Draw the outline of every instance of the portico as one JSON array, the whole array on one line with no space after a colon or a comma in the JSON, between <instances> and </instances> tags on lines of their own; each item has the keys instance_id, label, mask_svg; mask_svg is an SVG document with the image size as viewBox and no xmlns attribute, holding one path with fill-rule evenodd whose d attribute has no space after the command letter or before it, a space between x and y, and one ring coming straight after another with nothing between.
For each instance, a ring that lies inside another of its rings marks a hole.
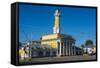
<instances>
[{"instance_id":1,"label":"portico","mask_svg":"<svg viewBox=\"0 0 100 68\"><path fill-rule=\"evenodd\" d=\"M75 55L75 40L71 37L67 36L63 34L61 34L61 38L59 38L59 40L57 42L58 46L57 44L57 56L71 56Z\"/></svg>"}]
</instances>

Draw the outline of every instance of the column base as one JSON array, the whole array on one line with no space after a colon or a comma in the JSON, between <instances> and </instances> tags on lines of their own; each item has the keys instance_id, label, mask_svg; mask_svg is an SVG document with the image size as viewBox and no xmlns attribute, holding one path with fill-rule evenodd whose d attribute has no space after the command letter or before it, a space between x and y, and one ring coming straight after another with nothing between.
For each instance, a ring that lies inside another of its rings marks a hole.
<instances>
[{"instance_id":1,"label":"column base","mask_svg":"<svg viewBox=\"0 0 100 68\"><path fill-rule=\"evenodd\" d=\"M61 57L61 55L57 55L57 57Z\"/></svg>"}]
</instances>

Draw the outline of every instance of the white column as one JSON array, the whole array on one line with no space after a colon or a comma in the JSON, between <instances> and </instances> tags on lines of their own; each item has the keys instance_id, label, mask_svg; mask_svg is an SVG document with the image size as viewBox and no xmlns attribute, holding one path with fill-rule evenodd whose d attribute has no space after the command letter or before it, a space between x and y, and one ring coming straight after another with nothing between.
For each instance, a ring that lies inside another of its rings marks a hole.
<instances>
[{"instance_id":1,"label":"white column","mask_svg":"<svg viewBox=\"0 0 100 68\"><path fill-rule=\"evenodd\" d=\"M65 52L64 42L62 43L63 49L63 55L65 55L65 54L64 50Z\"/></svg>"},{"instance_id":2,"label":"white column","mask_svg":"<svg viewBox=\"0 0 100 68\"><path fill-rule=\"evenodd\" d=\"M59 46L57 42L57 45L56 56L58 56L58 46Z\"/></svg>"},{"instance_id":3,"label":"white column","mask_svg":"<svg viewBox=\"0 0 100 68\"><path fill-rule=\"evenodd\" d=\"M28 51L29 49L29 56L31 59L32 55L32 50L33 52L32 47L29 47Z\"/></svg>"},{"instance_id":4,"label":"white column","mask_svg":"<svg viewBox=\"0 0 100 68\"><path fill-rule=\"evenodd\" d=\"M74 55L74 43L72 43L73 45L72 44L73 48L73 57Z\"/></svg>"},{"instance_id":5,"label":"white column","mask_svg":"<svg viewBox=\"0 0 100 68\"><path fill-rule=\"evenodd\" d=\"M57 50L56 55L59 56L59 51L58 53L59 47L59 42L57 42Z\"/></svg>"},{"instance_id":6,"label":"white column","mask_svg":"<svg viewBox=\"0 0 100 68\"><path fill-rule=\"evenodd\" d=\"M68 43L69 49L69 57L70 55L70 42Z\"/></svg>"},{"instance_id":7,"label":"white column","mask_svg":"<svg viewBox=\"0 0 100 68\"><path fill-rule=\"evenodd\" d=\"M74 55L74 48L73 50L74 46L72 46L73 52L72 50L72 55Z\"/></svg>"},{"instance_id":8,"label":"white column","mask_svg":"<svg viewBox=\"0 0 100 68\"><path fill-rule=\"evenodd\" d=\"M73 42L73 55L75 55L75 44Z\"/></svg>"},{"instance_id":9,"label":"white column","mask_svg":"<svg viewBox=\"0 0 100 68\"><path fill-rule=\"evenodd\" d=\"M66 57L68 54L67 49L68 51L67 41L65 47L66 45Z\"/></svg>"},{"instance_id":10,"label":"white column","mask_svg":"<svg viewBox=\"0 0 100 68\"><path fill-rule=\"evenodd\" d=\"M69 55L69 42L67 43L68 49L67 47L68 51L68 57Z\"/></svg>"},{"instance_id":11,"label":"white column","mask_svg":"<svg viewBox=\"0 0 100 68\"><path fill-rule=\"evenodd\" d=\"M60 51L59 55L61 56L61 41L60 44Z\"/></svg>"},{"instance_id":12,"label":"white column","mask_svg":"<svg viewBox=\"0 0 100 68\"><path fill-rule=\"evenodd\" d=\"M56 55L59 56L59 51L58 53L59 47L59 42L57 42L57 50Z\"/></svg>"},{"instance_id":13,"label":"white column","mask_svg":"<svg viewBox=\"0 0 100 68\"><path fill-rule=\"evenodd\" d=\"M72 57L73 55L73 51L74 53L73 46L73 42L72 45Z\"/></svg>"},{"instance_id":14,"label":"white column","mask_svg":"<svg viewBox=\"0 0 100 68\"><path fill-rule=\"evenodd\" d=\"M74 55L76 55L76 49L74 44Z\"/></svg>"},{"instance_id":15,"label":"white column","mask_svg":"<svg viewBox=\"0 0 100 68\"><path fill-rule=\"evenodd\" d=\"M73 55L73 48L72 41L70 45L71 45L71 55Z\"/></svg>"},{"instance_id":16,"label":"white column","mask_svg":"<svg viewBox=\"0 0 100 68\"><path fill-rule=\"evenodd\" d=\"M72 56L72 43L70 43L70 50L71 48L70 53Z\"/></svg>"},{"instance_id":17,"label":"white column","mask_svg":"<svg viewBox=\"0 0 100 68\"><path fill-rule=\"evenodd\" d=\"M71 48L70 53L72 56L72 41L70 44L70 50Z\"/></svg>"}]
</instances>

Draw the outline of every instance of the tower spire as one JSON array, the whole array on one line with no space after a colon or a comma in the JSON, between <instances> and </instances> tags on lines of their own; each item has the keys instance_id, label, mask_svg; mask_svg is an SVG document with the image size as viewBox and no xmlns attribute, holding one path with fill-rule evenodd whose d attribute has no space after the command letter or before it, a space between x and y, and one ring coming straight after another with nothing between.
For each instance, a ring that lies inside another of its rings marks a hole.
<instances>
[{"instance_id":1,"label":"tower spire","mask_svg":"<svg viewBox=\"0 0 100 68\"><path fill-rule=\"evenodd\" d=\"M55 21L53 29L53 33L60 33L60 11L57 9L54 14L55 17Z\"/></svg>"}]
</instances>

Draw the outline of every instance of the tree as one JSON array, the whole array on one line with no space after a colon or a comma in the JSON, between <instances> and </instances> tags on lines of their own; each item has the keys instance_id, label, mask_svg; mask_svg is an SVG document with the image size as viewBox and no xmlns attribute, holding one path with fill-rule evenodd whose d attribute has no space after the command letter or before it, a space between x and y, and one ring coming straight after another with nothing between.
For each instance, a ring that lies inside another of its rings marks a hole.
<instances>
[{"instance_id":1,"label":"tree","mask_svg":"<svg viewBox=\"0 0 100 68\"><path fill-rule=\"evenodd\" d=\"M82 43L81 48L84 48L84 45Z\"/></svg>"},{"instance_id":2,"label":"tree","mask_svg":"<svg viewBox=\"0 0 100 68\"><path fill-rule=\"evenodd\" d=\"M85 45L88 46L93 46L93 41L91 40L86 40Z\"/></svg>"},{"instance_id":3,"label":"tree","mask_svg":"<svg viewBox=\"0 0 100 68\"><path fill-rule=\"evenodd\" d=\"M84 52L84 44L81 45L82 51L82 55Z\"/></svg>"}]
</instances>

